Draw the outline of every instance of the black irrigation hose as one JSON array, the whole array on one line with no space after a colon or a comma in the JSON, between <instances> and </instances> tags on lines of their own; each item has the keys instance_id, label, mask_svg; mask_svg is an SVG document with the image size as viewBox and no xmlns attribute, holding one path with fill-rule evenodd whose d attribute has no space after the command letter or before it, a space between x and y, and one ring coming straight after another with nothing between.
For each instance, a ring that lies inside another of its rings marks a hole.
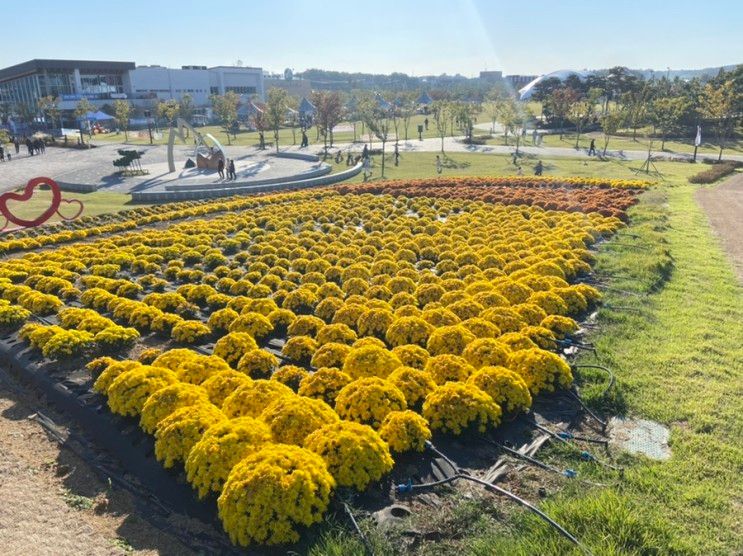
<instances>
[{"instance_id":1,"label":"black irrigation hose","mask_svg":"<svg viewBox=\"0 0 743 556\"><path fill-rule=\"evenodd\" d=\"M616 381L614 373L606 367L601 365L591 364L579 364L577 365L573 365L573 368L577 370L583 368L590 368L599 369L604 371L608 374L609 378L609 382L608 384L599 397L604 397L614 385Z\"/></svg>"},{"instance_id":2,"label":"black irrigation hose","mask_svg":"<svg viewBox=\"0 0 743 556\"><path fill-rule=\"evenodd\" d=\"M624 475L624 469L613 465L600 459L589 452L581 449L581 448L570 443L568 438L583 441L603 444L608 447L608 442L595 439L587 439L589 438L575 436L570 433L558 433L550 430L536 423L535 426L540 430L544 431L574 450L579 452L582 459L586 461L592 461L610 469L617 471L623 479Z\"/></svg>"},{"instance_id":3,"label":"black irrigation hose","mask_svg":"<svg viewBox=\"0 0 743 556\"><path fill-rule=\"evenodd\" d=\"M356 532L361 539L368 552L372 556L374 556L374 552L372 547L366 536L361 529L349 505L344 501L342 501L342 504L346 513L348 516Z\"/></svg>"},{"instance_id":4,"label":"black irrigation hose","mask_svg":"<svg viewBox=\"0 0 743 556\"><path fill-rule=\"evenodd\" d=\"M526 461L536 466L559 475L569 478L574 478L578 475L573 469L567 469L563 471L557 468L536 459L526 454L524 454L502 444L487 438L484 438L485 441L510 454L515 457Z\"/></svg>"},{"instance_id":5,"label":"black irrigation hose","mask_svg":"<svg viewBox=\"0 0 743 556\"><path fill-rule=\"evenodd\" d=\"M578 539L571 534L563 527L535 506L513 493L494 484L470 475L458 467L453 461L440 451L429 441L426 441L426 447L437 455L441 457L457 471L456 475L434 483L415 485L409 483L406 485L398 485L398 492L411 491L415 489L426 488L440 484L452 482L458 479L463 479L471 481L497 493L505 496L521 505L542 519L555 529L562 536L578 547L583 553L592 556L592 552L578 541Z\"/></svg>"},{"instance_id":6,"label":"black irrigation hose","mask_svg":"<svg viewBox=\"0 0 743 556\"><path fill-rule=\"evenodd\" d=\"M535 422L535 427L540 430L567 444L569 439L608 446L608 441L604 439L596 439L575 435L568 431L563 431L555 432Z\"/></svg>"},{"instance_id":7,"label":"black irrigation hose","mask_svg":"<svg viewBox=\"0 0 743 556\"><path fill-rule=\"evenodd\" d=\"M608 423L604 421L595 414L583 401L575 392L567 391L568 395L578 402L579 404L586 413L598 423L602 426L602 432L606 432L605 431L608 425Z\"/></svg>"}]
</instances>

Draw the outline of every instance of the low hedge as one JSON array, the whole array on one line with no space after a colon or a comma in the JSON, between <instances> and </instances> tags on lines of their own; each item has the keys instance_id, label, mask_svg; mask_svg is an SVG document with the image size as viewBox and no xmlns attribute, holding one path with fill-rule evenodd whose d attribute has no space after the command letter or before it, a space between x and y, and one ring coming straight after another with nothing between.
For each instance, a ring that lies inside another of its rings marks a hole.
<instances>
[{"instance_id":1,"label":"low hedge","mask_svg":"<svg viewBox=\"0 0 743 556\"><path fill-rule=\"evenodd\" d=\"M736 161L725 161L712 165L710 168L689 177L688 182L695 184L710 184L736 171L737 168L743 166L743 163Z\"/></svg>"}]
</instances>

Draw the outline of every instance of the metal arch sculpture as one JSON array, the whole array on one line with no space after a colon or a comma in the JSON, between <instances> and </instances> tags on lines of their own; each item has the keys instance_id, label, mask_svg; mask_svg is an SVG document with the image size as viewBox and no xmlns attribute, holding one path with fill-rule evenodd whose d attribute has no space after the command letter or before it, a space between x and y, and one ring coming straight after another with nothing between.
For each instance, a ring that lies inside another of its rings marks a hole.
<instances>
[{"instance_id":1,"label":"metal arch sculpture","mask_svg":"<svg viewBox=\"0 0 743 556\"><path fill-rule=\"evenodd\" d=\"M82 213L84 206L81 201L74 199L64 199L59 185L49 177L39 177L29 180L21 193L9 192L0 195L0 214L5 220L0 228L0 232L4 231L11 223L23 228L37 227L43 224L56 214L64 220L74 220ZM16 215L7 206L9 201L24 203L30 201L36 188L46 186L51 190L52 197L50 205L40 215L33 219L26 219ZM77 208L70 214L65 214L59 211L62 203Z\"/></svg>"},{"instance_id":2,"label":"metal arch sculpture","mask_svg":"<svg viewBox=\"0 0 743 556\"><path fill-rule=\"evenodd\" d=\"M176 172L174 157L174 146L176 135L185 143L186 139L184 132L185 128L192 133L196 140L196 144L194 150L194 159L196 159L198 167L216 168L219 158L226 161L226 157L223 146L214 136L209 133L201 135L191 124L181 118L176 118L176 126L171 126L169 135L168 146L168 157L169 173ZM209 155L202 155L199 151L200 146L209 150ZM204 139L210 140L214 146L209 146ZM204 161L204 165L199 164L200 161Z\"/></svg>"}]
</instances>

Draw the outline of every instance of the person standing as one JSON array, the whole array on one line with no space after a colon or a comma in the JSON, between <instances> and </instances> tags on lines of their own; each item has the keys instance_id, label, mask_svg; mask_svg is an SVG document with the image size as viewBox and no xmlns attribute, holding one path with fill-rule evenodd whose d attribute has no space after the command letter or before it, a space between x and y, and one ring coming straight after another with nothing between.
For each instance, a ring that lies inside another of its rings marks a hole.
<instances>
[{"instance_id":1,"label":"person standing","mask_svg":"<svg viewBox=\"0 0 743 556\"><path fill-rule=\"evenodd\" d=\"M14 137L14 142L15 154L18 155L19 155L20 148L20 144L18 138L16 137Z\"/></svg>"},{"instance_id":2,"label":"person standing","mask_svg":"<svg viewBox=\"0 0 743 556\"><path fill-rule=\"evenodd\" d=\"M400 156L398 144L396 143L394 148L394 152L395 166L399 166L399 160Z\"/></svg>"},{"instance_id":3,"label":"person standing","mask_svg":"<svg viewBox=\"0 0 743 556\"><path fill-rule=\"evenodd\" d=\"M368 180L371 176L371 161L369 157L367 155L367 157L363 159L364 182L368 181Z\"/></svg>"},{"instance_id":4,"label":"person standing","mask_svg":"<svg viewBox=\"0 0 743 556\"><path fill-rule=\"evenodd\" d=\"M218 161L217 170L218 170L219 178L224 180L225 176L225 164L224 159L220 157Z\"/></svg>"},{"instance_id":5,"label":"person standing","mask_svg":"<svg viewBox=\"0 0 743 556\"><path fill-rule=\"evenodd\" d=\"M229 165L229 171L230 179L234 181L235 179L236 181L236 170L235 166L234 159L231 159Z\"/></svg>"},{"instance_id":6,"label":"person standing","mask_svg":"<svg viewBox=\"0 0 743 556\"><path fill-rule=\"evenodd\" d=\"M535 167L535 175L538 176L542 176L543 172L543 165L541 160L539 161L538 161Z\"/></svg>"},{"instance_id":7,"label":"person standing","mask_svg":"<svg viewBox=\"0 0 743 556\"><path fill-rule=\"evenodd\" d=\"M441 174L443 170L441 159L439 155L437 155L436 158L436 170L437 174Z\"/></svg>"},{"instance_id":8,"label":"person standing","mask_svg":"<svg viewBox=\"0 0 743 556\"><path fill-rule=\"evenodd\" d=\"M305 130L303 128L302 133L302 138L300 146L300 148L304 148L308 147L308 137Z\"/></svg>"},{"instance_id":9,"label":"person standing","mask_svg":"<svg viewBox=\"0 0 743 556\"><path fill-rule=\"evenodd\" d=\"M532 133L532 144L535 145L537 144L538 137L538 133L536 128L535 128Z\"/></svg>"},{"instance_id":10,"label":"person standing","mask_svg":"<svg viewBox=\"0 0 743 556\"><path fill-rule=\"evenodd\" d=\"M362 158L364 159L368 159L369 157L369 151L367 143L366 145L365 143L362 152Z\"/></svg>"},{"instance_id":11,"label":"person standing","mask_svg":"<svg viewBox=\"0 0 743 556\"><path fill-rule=\"evenodd\" d=\"M429 127L429 120L427 116L424 121L425 130L427 131Z\"/></svg>"},{"instance_id":12,"label":"person standing","mask_svg":"<svg viewBox=\"0 0 743 556\"><path fill-rule=\"evenodd\" d=\"M591 156L596 154L595 143L595 139L592 138L590 144L588 152L588 155Z\"/></svg>"}]
</instances>

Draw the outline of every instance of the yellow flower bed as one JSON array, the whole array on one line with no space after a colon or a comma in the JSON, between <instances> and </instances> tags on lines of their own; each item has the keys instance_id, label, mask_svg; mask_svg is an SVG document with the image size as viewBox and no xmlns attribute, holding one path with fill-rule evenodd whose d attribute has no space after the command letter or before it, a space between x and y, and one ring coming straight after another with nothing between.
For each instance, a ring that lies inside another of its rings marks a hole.
<instances>
[{"instance_id":1,"label":"yellow flower bed","mask_svg":"<svg viewBox=\"0 0 743 556\"><path fill-rule=\"evenodd\" d=\"M430 424L431 430L458 435L468 429L475 429L480 432L484 432L489 428L499 426L501 414L501 408L489 395L473 385L459 382L448 382L428 395L423 405L423 415Z\"/></svg>"},{"instance_id":2,"label":"yellow flower bed","mask_svg":"<svg viewBox=\"0 0 743 556\"><path fill-rule=\"evenodd\" d=\"M431 439L432 435L431 431L426 420L417 413L410 410L403 411L394 411L389 413L385 418L379 430L379 435L389 446L392 451L399 453L411 451L423 452L425 446L425 442Z\"/></svg>"},{"instance_id":3,"label":"yellow flower bed","mask_svg":"<svg viewBox=\"0 0 743 556\"><path fill-rule=\"evenodd\" d=\"M273 545L299 541L298 529L320 522L329 504L330 494L336 483L321 457L306 449L290 445L268 444L239 462L231 471L218 500L219 514L225 530L234 544L245 546L255 543ZM252 495L245 496L246 491Z\"/></svg>"},{"instance_id":4,"label":"yellow flower bed","mask_svg":"<svg viewBox=\"0 0 743 556\"><path fill-rule=\"evenodd\" d=\"M156 432L157 457L169 465L186 460L189 479L201 496L221 490L231 470L241 474L219 505L226 528L239 544L289 541L325 509L332 484L327 465L341 484L363 488L390 470L389 445L396 453L421 449L432 432L458 433L498 426L502 409L511 413L528 409L534 394L571 386L570 366L554 352L557 340L575 332L581 317L601 299L600 291L578 282L596 260L589 248L624 225L619 219L594 212L568 212L453 198L364 195L345 196L329 189L136 209L99 226L31 236L15 231L0 248L0 327L18 326L33 314L58 313L59 325L26 324L17 334L49 358L84 356L86 362L103 352L130 348L139 361L96 360L89 365L96 391L106 395L112 412L140 418L143 428ZM268 443L268 430L275 442L299 444L314 439L326 462L299 448ZM314 486L324 476L329 488L299 499L290 485ZM189 349L168 349L175 342L206 346L215 341L212 356ZM295 364L278 368L278 359L265 350L271 336L270 350L283 344L282 355ZM285 504L311 505L315 495L317 513L294 514ZM258 498L240 498L240 484L255 486ZM333 443L319 435L330 426ZM189 465L189 449L201 446ZM337 446L347 460L328 450ZM579 180L580 188L599 185ZM68 306L76 299L86 308Z\"/></svg>"},{"instance_id":5,"label":"yellow flower bed","mask_svg":"<svg viewBox=\"0 0 743 556\"><path fill-rule=\"evenodd\" d=\"M305 439L305 447L322 457L329 471L339 486L353 487L362 492L370 483L378 480L392 469L393 461L387 445L371 427L358 423L346 421L341 421L319 428Z\"/></svg>"},{"instance_id":6,"label":"yellow flower bed","mask_svg":"<svg viewBox=\"0 0 743 556\"><path fill-rule=\"evenodd\" d=\"M404 395L395 385L390 382L377 377L368 377L354 380L342 389L338 394L335 401L335 410L342 419L353 421L378 427L389 412L397 410L403 410L407 407Z\"/></svg>"},{"instance_id":7,"label":"yellow flower bed","mask_svg":"<svg viewBox=\"0 0 743 556\"><path fill-rule=\"evenodd\" d=\"M220 493L229 474L235 465L249 455L257 451L272 440L271 431L265 423L250 417L239 418L219 421L207 429L204 434L191 450L185 463L185 468L188 481L197 491L200 499L212 492Z\"/></svg>"}]
</instances>

